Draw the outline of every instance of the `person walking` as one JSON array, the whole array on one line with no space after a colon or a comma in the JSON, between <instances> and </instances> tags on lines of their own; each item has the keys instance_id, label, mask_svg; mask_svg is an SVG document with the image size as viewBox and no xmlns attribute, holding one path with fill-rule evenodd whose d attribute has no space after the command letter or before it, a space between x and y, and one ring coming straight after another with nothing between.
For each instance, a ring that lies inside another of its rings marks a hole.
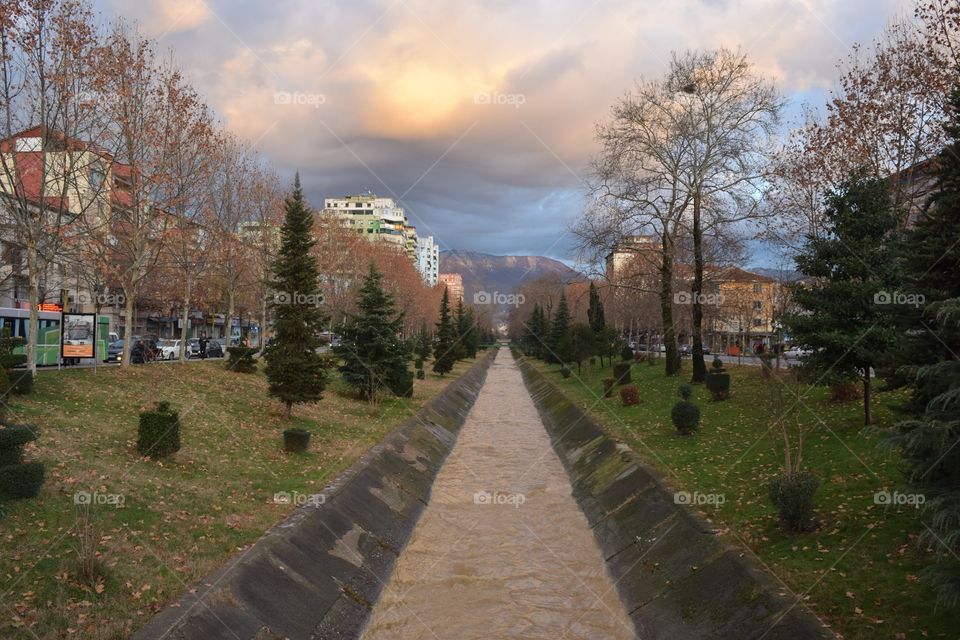
<instances>
[{"instance_id":1,"label":"person walking","mask_svg":"<svg viewBox=\"0 0 960 640\"><path fill-rule=\"evenodd\" d=\"M199 348L199 356L201 360L206 359L207 346L208 342L205 332L202 332L198 342Z\"/></svg>"}]
</instances>

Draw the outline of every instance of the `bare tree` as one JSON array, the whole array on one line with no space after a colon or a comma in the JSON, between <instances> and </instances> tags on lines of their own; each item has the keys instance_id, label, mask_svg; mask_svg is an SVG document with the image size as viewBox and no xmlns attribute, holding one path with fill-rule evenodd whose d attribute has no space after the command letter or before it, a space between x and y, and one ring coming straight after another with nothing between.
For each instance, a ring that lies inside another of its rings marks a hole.
<instances>
[{"instance_id":1,"label":"bare tree","mask_svg":"<svg viewBox=\"0 0 960 640\"><path fill-rule=\"evenodd\" d=\"M688 169L679 175L691 195L690 228L693 245L694 272L692 290L692 382L704 382L707 371L703 355L702 333L703 329L704 233L712 228L728 226L761 215L758 194L765 190L773 137L784 102L772 83L758 75L743 54L720 48L714 51L674 54L665 87L674 91L680 123L676 134L687 138L682 146L690 155Z\"/></svg>"},{"instance_id":2,"label":"bare tree","mask_svg":"<svg viewBox=\"0 0 960 640\"><path fill-rule=\"evenodd\" d=\"M59 256L78 220L101 209L106 186L101 178L105 159L97 145L102 131L95 105L93 79L86 66L100 47L90 6L81 0L5 1L0 17L0 125L4 139L0 148L0 192L3 213L15 230L14 241L23 247L27 274L30 313L26 348L30 375L36 374L38 327L38 306L44 299L44 281L51 266Z\"/></svg>"}]
</instances>

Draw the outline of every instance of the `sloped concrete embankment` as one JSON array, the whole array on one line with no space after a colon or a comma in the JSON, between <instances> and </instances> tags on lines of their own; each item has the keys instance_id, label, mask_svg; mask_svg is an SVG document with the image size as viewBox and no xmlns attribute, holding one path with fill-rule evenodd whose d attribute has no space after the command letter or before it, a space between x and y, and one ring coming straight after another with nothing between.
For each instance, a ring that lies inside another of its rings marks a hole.
<instances>
[{"instance_id":1,"label":"sloped concrete embankment","mask_svg":"<svg viewBox=\"0 0 960 640\"><path fill-rule=\"evenodd\" d=\"M257 640L358 637L399 555L429 498L432 484L484 382L496 350L491 350L473 367L445 389L430 404L371 449L320 494L324 498L309 502L219 571L199 582L194 593L187 593L153 619L133 637L137 640L217 640Z\"/></svg>"},{"instance_id":2,"label":"sloped concrete embankment","mask_svg":"<svg viewBox=\"0 0 960 640\"><path fill-rule=\"evenodd\" d=\"M574 495L589 522L638 635L645 640L669 639L734 638L741 640L796 640L835 638L834 634L793 596L779 596L786 589L754 561L717 539L710 525L674 501L673 495L627 446L617 442L538 370L518 357L523 376L555 448L573 484Z\"/></svg>"}]
</instances>

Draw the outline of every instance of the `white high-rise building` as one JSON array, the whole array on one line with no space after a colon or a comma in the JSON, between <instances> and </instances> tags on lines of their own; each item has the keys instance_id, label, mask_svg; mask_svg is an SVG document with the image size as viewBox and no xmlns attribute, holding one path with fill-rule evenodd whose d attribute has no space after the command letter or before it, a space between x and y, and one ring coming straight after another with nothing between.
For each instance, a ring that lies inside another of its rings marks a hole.
<instances>
[{"instance_id":1,"label":"white high-rise building","mask_svg":"<svg viewBox=\"0 0 960 640\"><path fill-rule=\"evenodd\" d=\"M433 236L418 237L417 252L417 267L420 272L423 279L428 285L434 286L438 283L439 267L439 247L435 242Z\"/></svg>"}]
</instances>

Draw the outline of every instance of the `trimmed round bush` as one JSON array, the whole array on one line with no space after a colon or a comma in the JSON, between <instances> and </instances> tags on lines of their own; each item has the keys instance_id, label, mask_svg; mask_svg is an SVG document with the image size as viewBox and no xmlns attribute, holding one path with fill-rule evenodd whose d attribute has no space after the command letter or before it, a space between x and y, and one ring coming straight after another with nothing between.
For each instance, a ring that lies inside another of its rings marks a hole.
<instances>
[{"instance_id":1,"label":"trimmed round bush","mask_svg":"<svg viewBox=\"0 0 960 640\"><path fill-rule=\"evenodd\" d=\"M837 403L843 403L855 401L862 397L862 387L857 381L849 380L836 381L830 385L830 390L831 394L830 401Z\"/></svg>"},{"instance_id":2,"label":"trimmed round bush","mask_svg":"<svg viewBox=\"0 0 960 640\"><path fill-rule=\"evenodd\" d=\"M814 529L813 510L814 497L819 485L819 481L812 473L799 471L788 474L781 474L773 478L769 484L769 494L771 501L778 510L781 523L786 530L800 533Z\"/></svg>"},{"instance_id":3,"label":"trimmed round bush","mask_svg":"<svg viewBox=\"0 0 960 640\"><path fill-rule=\"evenodd\" d=\"M724 368L724 364L719 358L715 358L713 362L711 370L707 373L705 381L705 386L711 393L714 400L722 400L729 397L730 385L730 375Z\"/></svg>"},{"instance_id":4,"label":"trimmed round bush","mask_svg":"<svg viewBox=\"0 0 960 640\"><path fill-rule=\"evenodd\" d=\"M142 455L157 458L164 457L177 451L181 448L180 433L180 423L178 413L172 409L170 403L166 401L157 402L156 410L141 412L139 419L137 449Z\"/></svg>"},{"instance_id":5,"label":"trimmed round bush","mask_svg":"<svg viewBox=\"0 0 960 640\"><path fill-rule=\"evenodd\" d=\"M639 391L637 387L632 384L622 386L619 390L619 394L621 402L624 406L631 406L639 404L640 400Z\"/></svg>"},{"instance_id":6,"label":"trimmed round bush","mask_svg":"<svg viewBox=\"0 0 960 640\"><path fill-rule=\"evenodd\" d=\"M36 440L39 435L39 429L26 425L10 425L0 429L0 466L16 465L23 463L23 448L26 443Z\"/></svg>"},{"instance_id":7,"label":"trimmed round bush","mask_svg":"<svg viewBox=\"0 0 960 640\"><path fill-rule=\"evenodd\" d=\"M414 368L417 370L422 370L423 368L423 363L424 365L423 359L419 358L417 358L414 363Z\"/></svg>"},{"instance_id":8,"label":"trimmed round bush","mask_svg":"<svg viewBox=\"0 0 960 640\"><path fill-rule=\"evenodd\" d=\"M631 374L631 362L620 362L618 363L614 363L613 368L613 376L615 381L618 386L632 383Z\"/></svg>"},{"instance_id":9,"label":"trimmed round bush","mask_svg":"<svg viewBox=\"0 0 960 640\"><path fill-rule=\"evenodd\" d=\"M572 372L569 367L565 366L561 366L560 372L563 378L569 378L572 374Z\"/></svg>"},{"instance_id":10,"label":"trimmed round bush","mask_svg":"<svg viewBox=\"0 0 960 640\"><path fill-rule=\"evenodd\" d=\"M604 397L609 398L613 396L613 392L615 387L615 380L612 378L604 378L602 382L603 382L604 392Z\"/></svg>"},{"instance_id":11,"label":"trimmed round bush","mask_svg":"<svg viewBox=\"0 0 960 640\"><path fill-rule=\"evenodd\" d=\"M23 499L35 497L44 482L45 476L45 468L42 462L30 462L28 463L0 466L0 498L7 499Z\"/></svg>"},{"instance_id":12,"label":"trimmed round bush","mask_svg":"<svg viewBox=\"0 0 960 640\"><path fill-rule=\"evenodd\" d=\"M253 356L259 351L255 348L240 346L233 346L227 348L228 361L225 366L229 370L241 373L255 373L257 367Z\"/></svg>"},{"instance_id":13,"label":"trimmed round bush","mask_svg":"<svg viewBox=\"0 0 960 640\"><path fill-rule=\"evenodd\" d=\"M673 407L671 411L671 420L678 432L684 435L688 435L696 431L699 427L700 411L697 405L690 401L693 390L692 386L688 384L681 384L678 389L681 399Z\"/></svg>"},{"instance_id":14,"label":"trimmed round bush","mask_svg":"<svg viewBox=\"0 0 960 640\"><path fill-rule=\"evenodd\" d=\"M300 453L305 452L308 448L311 435L310 431L302 428L291 428L283 431L284 450L293 453Z\"/></svg>"},{"instance_id":15,"label":"trimmed round bush","mask_svg":"<svg viewBox=\"0 0 960 640\"><path fill-rule=\"evenodd\" d=\"M425 378L425 373L423 369L419 367L416 371L415 375L416 379L420 380L424 380Z\"/></svg>"},{"instance_id":16,"label":"trimmed round bush","mask_svg":"<svg viewBox=\"0 0 960 640\"><path fill-rule=\"evenodd\" d=\"M620 352L621 360L625 362L629 362L633 357L633 350L628 346L623 346Z\"/></svg>"}]
</instances>

